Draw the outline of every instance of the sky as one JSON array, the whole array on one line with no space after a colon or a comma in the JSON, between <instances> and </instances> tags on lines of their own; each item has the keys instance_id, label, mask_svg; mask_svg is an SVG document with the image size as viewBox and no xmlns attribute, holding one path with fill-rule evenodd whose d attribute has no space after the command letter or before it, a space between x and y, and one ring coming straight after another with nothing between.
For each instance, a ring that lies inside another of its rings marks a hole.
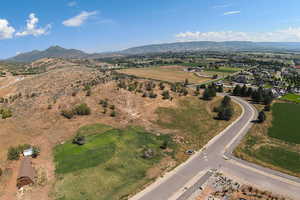
<instances>
[{"instance_id":1,"label":"sky","mask_svg":"<svg viewBox=\"0 0 300 200\"><path fill-rule=\"evenodd\" d=\"M50 46L57 45L67 48L73 48L83 50L90 53L95 52L103 52L120 50L135 46L171 42L194 41L246 41L269 42L300 42L300 0L294 0L50 0L12 0L1 2L0 13L0 58L5 58L36 49L43 50Z\"/></svg>"}]
</instances>

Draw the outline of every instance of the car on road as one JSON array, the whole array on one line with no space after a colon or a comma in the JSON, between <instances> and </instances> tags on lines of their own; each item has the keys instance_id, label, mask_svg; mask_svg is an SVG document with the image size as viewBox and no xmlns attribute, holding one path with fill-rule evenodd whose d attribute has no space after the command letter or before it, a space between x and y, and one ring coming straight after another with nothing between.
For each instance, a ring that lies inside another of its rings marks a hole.
<instances>
[{"instance_id":1,"label":"car on road","mask_svg":"<svg viewBox=\"0 0 300 200\"><path fill-rule=\"evenodd\" d=\"M229 158L225 155L221 156L224 158L222 159L229 160L231 159Z\"/></svg>"}]
</instances>

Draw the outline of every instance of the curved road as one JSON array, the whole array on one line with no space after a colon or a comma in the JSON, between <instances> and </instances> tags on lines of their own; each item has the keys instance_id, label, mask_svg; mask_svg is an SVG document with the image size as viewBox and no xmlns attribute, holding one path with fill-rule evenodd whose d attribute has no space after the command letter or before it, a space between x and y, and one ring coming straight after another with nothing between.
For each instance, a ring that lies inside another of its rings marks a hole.
<instances>
[{"instance_id":1,"label":"curved road","mask_svg":"<svg viewBox=\"0 0 300 200\"><path fill-rule=\"evenodd\" d=\"M184 194L191 188L203 180L209 178L209 169L217 169L239 180L263 189L292 198L295 200L300 200L300 179L295 177L291 176L266 168L235 158L232 154L233 149L237 146L243 137L245 136L252 125L251 121L257 118L257 112L255 108L247 102L239 98L232 97L236 102L240 104L243 109L243 113L237 120L218 135L213 138L202 150L196 153L189 159L172 171L168 173L163 177L159 179L144 190L130 199L133 200L152 200L183 199ZM227 157L228 159L223 159Z\"/></svg>"}]
</instances>

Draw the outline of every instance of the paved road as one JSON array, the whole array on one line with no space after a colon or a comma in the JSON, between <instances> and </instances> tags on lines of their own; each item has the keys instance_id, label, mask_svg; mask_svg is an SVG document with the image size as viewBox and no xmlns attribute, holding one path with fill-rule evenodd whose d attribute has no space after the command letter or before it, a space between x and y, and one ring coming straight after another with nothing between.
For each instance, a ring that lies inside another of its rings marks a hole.
<instances>
[{"instance_id":1,"label":"paved road","mask_svg":"<svg viewBox=\"0 0 300 200\"><path fill-rule=\"evenodd\" d=\"M243 113L240 118L235 121L232 125L228 127L221 133L210 141L203 150L197 153L184 163L160 179L132 198L132 200L158 200L177 199L182 194L176 195L186 187L189 182L201 172L213 168L218 169L240 180L256 186L263 189L288 196L296 200L300 200L300 179L295 177L289 176L270 169L264 168L259 166L236 158L231 155L232 151L251 127L252 123L252 120L256 119L257 111L247 102L239 98L233 97L243 108ZM227 160L224 159L224 154L231 159Z\"/></svg>"}]
</instances>

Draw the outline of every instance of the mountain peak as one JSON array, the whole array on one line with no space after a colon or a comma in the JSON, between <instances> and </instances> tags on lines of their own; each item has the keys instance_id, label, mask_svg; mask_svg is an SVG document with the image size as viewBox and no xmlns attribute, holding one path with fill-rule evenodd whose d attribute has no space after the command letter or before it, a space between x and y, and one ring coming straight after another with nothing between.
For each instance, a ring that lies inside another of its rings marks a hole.
<instances>
[{"instance_id":1,"label":"mountain peak","mask_svg":"<svg viewBox=\"0 0 300 200\"><path fill-rule=\"evenodd\" d=\"M52 46L51 46L47 49L44 51L55 50L66 50L66 49L60 46L56 45Z\"/></svg>"}]
</instances>

